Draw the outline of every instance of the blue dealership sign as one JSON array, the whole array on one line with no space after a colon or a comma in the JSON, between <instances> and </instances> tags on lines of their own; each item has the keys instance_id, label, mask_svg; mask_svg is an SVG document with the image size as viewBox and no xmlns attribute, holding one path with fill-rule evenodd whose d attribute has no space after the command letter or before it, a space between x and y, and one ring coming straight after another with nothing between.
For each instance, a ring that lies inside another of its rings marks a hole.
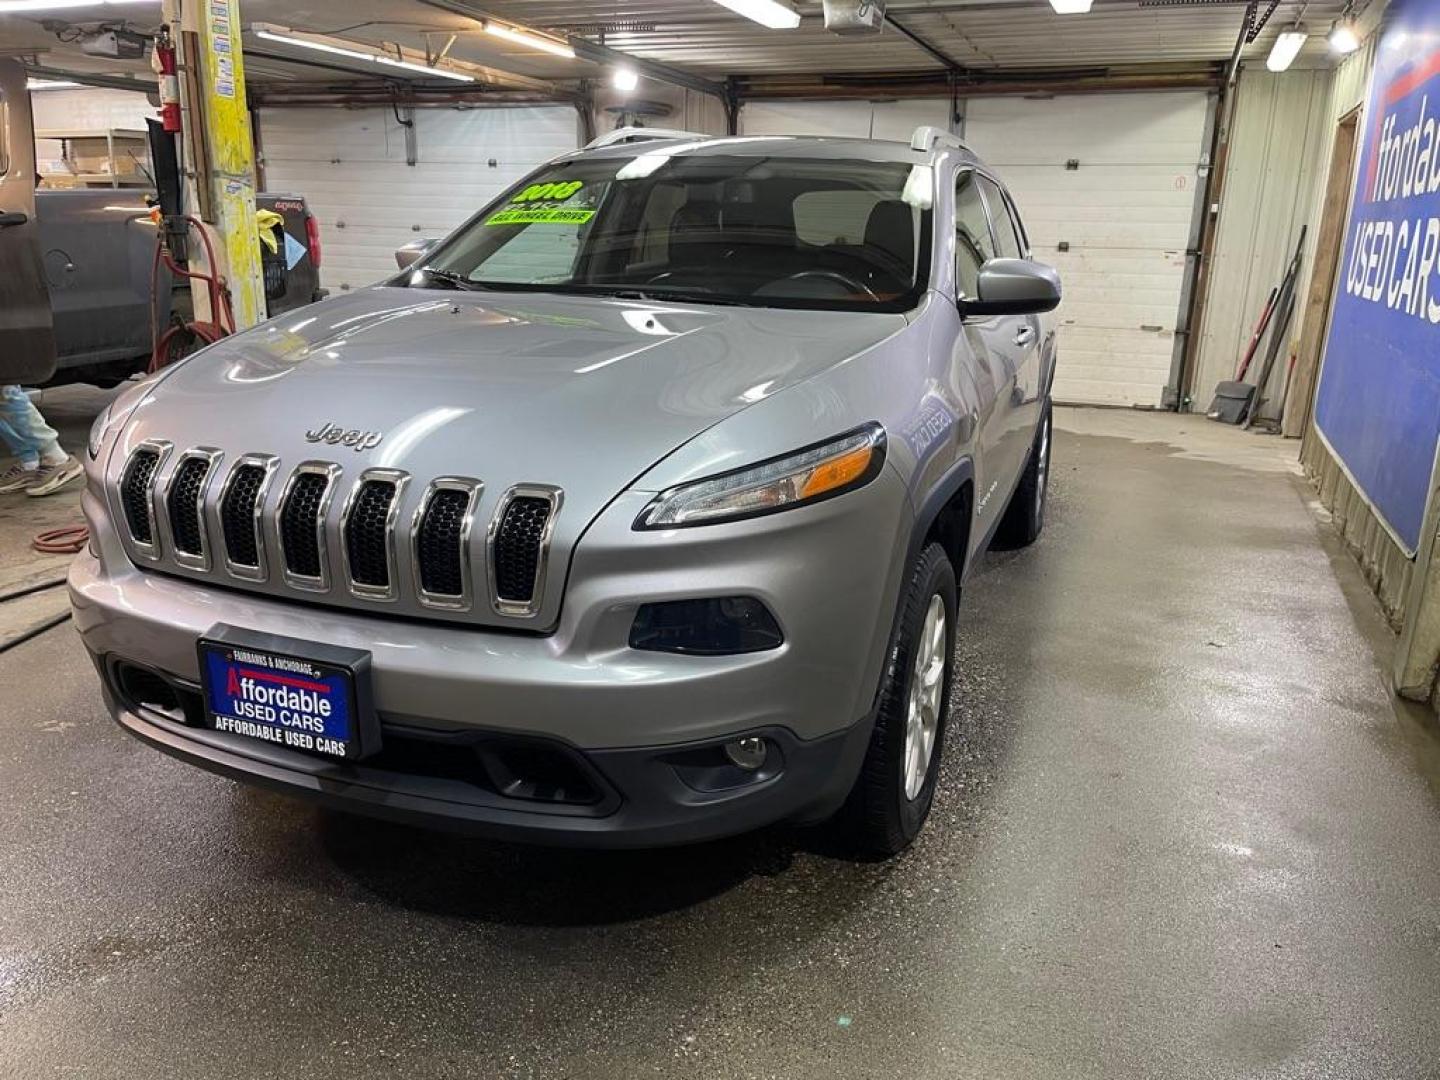
<instances>
[{"instance_id":1,"label":"blue dealership sign","mask_svg":"<svg viewBox=\"0 0 1440 1080\"><path fill-rule=\"evenodd\" d=\"M1440 0L1399 0L1391 6L1378 46L1374 73L1362 122L1364 133L1315 409L1316 425L1360 489L1410 554L1417 548L1440 435Z\"/></svg>"}]
</instances>

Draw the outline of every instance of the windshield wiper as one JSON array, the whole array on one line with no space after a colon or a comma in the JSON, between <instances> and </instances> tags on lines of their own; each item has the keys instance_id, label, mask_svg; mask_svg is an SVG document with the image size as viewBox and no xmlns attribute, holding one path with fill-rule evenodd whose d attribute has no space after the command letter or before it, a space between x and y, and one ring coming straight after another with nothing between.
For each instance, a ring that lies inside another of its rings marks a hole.
<instances>
[{"instance_id":1,"label":"windshield wiper","mask_svg":"<svg viewBox=\"0 0 1440 1080\"><path fill-rule=\"evenodd\" d=\"M455 272L426 266L421 268L421 272L431 279L458 290L471 291L483 290L483 286L476 284L465 277Z\"/></svg>"}]
</instances>

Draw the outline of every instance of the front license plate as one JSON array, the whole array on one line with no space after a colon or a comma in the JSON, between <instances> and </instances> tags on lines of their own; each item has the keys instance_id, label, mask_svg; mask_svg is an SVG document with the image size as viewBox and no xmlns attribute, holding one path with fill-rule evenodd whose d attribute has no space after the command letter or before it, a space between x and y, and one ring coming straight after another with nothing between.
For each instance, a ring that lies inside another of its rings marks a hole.
<instances>
[{"instance_id":1,"label":"front license plate","mask_svg":"<svg viewBox=\"0 0 1440 1080\"><path fill-rule=\"evenodd\" d=\"M357 759L376 749L376 726L368 695L368 653L268 635L253 634L230 627L214 627L198 644L207 725L214 730L330 759Z\"/></svg>"}]
</instances>

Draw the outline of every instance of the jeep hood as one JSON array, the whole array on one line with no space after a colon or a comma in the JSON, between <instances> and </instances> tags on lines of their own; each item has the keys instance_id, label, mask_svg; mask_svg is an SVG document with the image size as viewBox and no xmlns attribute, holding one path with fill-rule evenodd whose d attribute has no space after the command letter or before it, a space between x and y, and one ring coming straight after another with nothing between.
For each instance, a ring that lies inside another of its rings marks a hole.
<instances>
[{"instance_id":1,"label":"jeep hood","mask_svg":"<svg viewBox=\"0 0 1440 1080\"><path fill-rule=\"evenodd\" d=\"M146 438L166 439L178 448L215 447L231 458L246 451L278 454L285 470L308 458L338 462L350 477L371 466L406 470L422 485L438 475L466 475L482 480L489 494L526 481L563 488L570 528L582 527L615 495L678 446L726 417L852 357L905 326L904 315L707 306L528 293L473 293L378 286L294 312L206 349L165 377L131 414L121 451ZM327 426L380 436L334 443L306 439Z\"/></svg>"}]
</instances>

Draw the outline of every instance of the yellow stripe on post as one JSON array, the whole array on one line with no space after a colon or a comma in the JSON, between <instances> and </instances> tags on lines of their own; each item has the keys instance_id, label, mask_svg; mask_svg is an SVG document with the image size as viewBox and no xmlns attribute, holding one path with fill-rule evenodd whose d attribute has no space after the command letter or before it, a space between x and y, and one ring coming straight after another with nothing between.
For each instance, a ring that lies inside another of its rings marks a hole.
<instances>
[{"instance_id":1,"label":"yellow stripe on post","mask_svg":"<svg viewBox=\"0 0 1440 1080\"><path fill-rule=\"evenodd\" d=\"M198 65L204 102L199 118L206 144L213 224L221 245L237 329L253 326L265 318L265 303L256 213L256 190L253 141L245 93L239 0L203 0L200 4L186 5L187 24L194 17L201 53Z\"/></svg>"}]
</instances>

